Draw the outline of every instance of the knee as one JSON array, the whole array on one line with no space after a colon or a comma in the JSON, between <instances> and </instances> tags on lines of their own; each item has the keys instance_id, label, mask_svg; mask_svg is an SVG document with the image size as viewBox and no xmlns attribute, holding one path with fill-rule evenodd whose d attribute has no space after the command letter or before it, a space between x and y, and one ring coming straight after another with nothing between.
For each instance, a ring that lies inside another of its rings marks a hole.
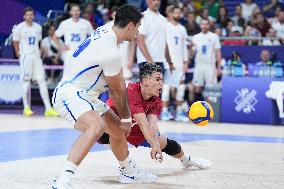
<instances>
[{"instance_id":1,"label":"knee","mask_svg":"<svg viewBox=\"0 0 284 189\"><path fill-rule=\"evenodd\" d=\"M164 149L162 149L162 152L166 152L165 153L172 156L175 155L179 154L181 151L181 146L177 142L173 140L167 139L167 143Z\"/></svg>"}]
</instances>

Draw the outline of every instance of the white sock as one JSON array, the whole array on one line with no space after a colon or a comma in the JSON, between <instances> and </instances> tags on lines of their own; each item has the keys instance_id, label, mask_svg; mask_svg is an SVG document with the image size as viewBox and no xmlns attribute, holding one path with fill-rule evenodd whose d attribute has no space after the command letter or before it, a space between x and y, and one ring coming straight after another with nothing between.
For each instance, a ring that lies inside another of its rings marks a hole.
<instances>
[{"instance_id":1,"label":"white sock","mask_svg":"<svg viewBox=\"0 0 284 189\"><path fill-rule=\"evenodd\" d=\"M69 183L71 182L76 171L78 167L78 166L73 163L69 161L66 161L63 172L61 174L58 180L59 182L64 183Z\"/></svg>"},{"instance_id":2,"label":"white sock","mask_svg":"<svg viewBox=\"0 0 284 189\"><path fill-rule=\"evenodd\" d=\"M183 162L189 162L190 161L190 157L188 156L183 155L181 158L178 158Z\"/></svg>"},{"instance_id":3,"label":"white sock","mask_svg":"<svg viewBox=\"0 0 284 189\"><path fill-rule=\"evenodd\" d=\"M182 105L178 105L177 108L177 113L182 113L183 109L183 106Z\"/></svg>"},{"instance_id":4,"label":"white sock","mask_svg":"<svg viewBox=\"0 0 284 189\"><path fill-rule=\"evenodd\" d=\"M22 94L24 108L30 108L30 106L28 102L28 98L30 87L30 81L23 81L23 96Z\"/></svg>"},{"instance_id":5,"label":"white sock","mask_svg":"<svg viewBox=\"0 0 284 189\"><path fill-rule=\"evenodd\" d=\"M48 92L46 82L45 80L41 80L39 81L38 82L39 88L41 97L45 106L46 110L50 109L51 108L51 104L50 104Z\"/></svg>"},{"instance_id":6,"label":"white sock","mask_svg":"<svg viewBox=\"0 0 284 189\"><path fill-rule=\"evenodd\" d=\"M118 161L120 165L121 168L127 168L129 165L131 161L134 161L128 156L125 160L122 161Z\"/></svg>"}]
</instances>

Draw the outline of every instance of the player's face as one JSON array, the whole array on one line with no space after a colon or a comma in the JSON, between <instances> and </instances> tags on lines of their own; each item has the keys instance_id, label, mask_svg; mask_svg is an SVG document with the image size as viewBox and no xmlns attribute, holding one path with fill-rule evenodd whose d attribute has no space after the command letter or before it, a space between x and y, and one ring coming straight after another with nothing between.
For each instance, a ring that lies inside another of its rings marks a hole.
<instances>
[{"instance_id":1,"label":"player's face","mask_svg":"<svg viewBox=\"0 0 284 189\"><path fill-rule=\"evenodd\" d=\"M32 22L34 18L34 15L33 11L27 11L24 15L24 20L28 22Z\"/></svg>"},{"instance_id":2,"label":"player's face","mask_svg":"<svg viewBox=\"0 0 284 189\"><path fill-rule=\"evenodd\" d=\"M138 33L138 29L141 24L141 22L137 23L136 25L132 22L128 24L127 29L128 34L127 39L124 40L128 41L132 41L136 39L138 35L139 31Z\"/></svg>"},{"instance_id":3,"label":"player's face","mask_svg":"<svg viewBox=\"0 0 284 189\"><path fill-rule=\"evenodd\" d=\"M180 20L181 16L181 10L177 8L175 8L173 14L173 16L174 20L178 22Z\"/></svg>"},{"instance_id":4,"label":"player's face","mask_svg":"<svg viewBox=\"0 0 284 189\"><path fill-rule=\"evenodd\" d=\"M209 24L208 20L202 20L200 24L201 30L201 31L206 33L207 32L208 32L210 28L210 24Z\"/></svg>"},{"instance_id":5,"label":"player's face","mask_svg":"<svg viewBox=\"0 0 284 189\"><path fill-rule=\"evenodd\" d=\"M73 6L70 11L71 17L74 18L78 19L80 16L80 12L81 14L80 8L77 6Z\"/></svg>"},{"instance_id":6,"label":"player's face","mask_svg":"<svg viewBox=\"0 0 284 189\"><path fill-rule=\"evenodd\" d=\"M148 8L149 8L154 11L159 11L161 0L147 0Z\"/></svg>"},{"instance_id":7,"label":"player's face","mask_svg":"<svg viewBox=\"0 0 284 189\"><path fill-rule=\"evenodd\" d=\"M148 79L148 89L149 87L148 91L151 96L159 96L162 90L163 84L163 76L160 72L156 72L152 74Z\"/></svg>"}]
</instances>

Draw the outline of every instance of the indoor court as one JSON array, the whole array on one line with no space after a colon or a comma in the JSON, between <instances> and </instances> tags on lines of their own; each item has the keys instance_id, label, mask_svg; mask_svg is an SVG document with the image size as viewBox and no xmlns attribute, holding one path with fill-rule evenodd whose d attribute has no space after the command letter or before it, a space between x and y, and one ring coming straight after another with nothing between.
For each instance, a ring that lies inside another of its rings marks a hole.
<instances>
[{"instance_id":1,"label":"indoor court","mask_svg":"<svg viewBox=\"0 0 284 189\"><path fill-rule=\"evenodd\" d=\"M86 189L101 188L107 189L120 188L142 188L168 189L175 188L192 188L196 189L203 188L217 189L228 188L233 189L246 188L281 189L284 185L284 128L280 126L248 125L240 124L220 124L212 123L205 127L196 127L192 123L164 122L160 121L160 130L170 138L175 139L181 143L186 153L196 157L206 158L212 161L212 168L208 170L182 169L178 160L164 156L164 162L159 164L150 159L149 149L141 147L137 149L130 147L130 153L140 168L155 174L160 178L156 184L121 184L117 183L118 165L111 151L99 144L95 145L80 167L74 179L74 187ZM7 189L27 189L34 188L39 189L50 188L53 179L59 174L69 149L78 134L66 121L60 118L45 118L38 116L31 118L26 118L19 115L8 115L2 114L0 117L1 121L0 132L0 185Z\"/></svg>"}]
</instances>

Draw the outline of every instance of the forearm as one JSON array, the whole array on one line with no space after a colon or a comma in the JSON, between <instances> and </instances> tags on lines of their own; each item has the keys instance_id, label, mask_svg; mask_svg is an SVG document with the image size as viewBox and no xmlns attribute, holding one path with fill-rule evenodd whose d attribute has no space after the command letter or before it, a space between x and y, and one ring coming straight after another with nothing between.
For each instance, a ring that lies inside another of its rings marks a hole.
<instances>
[{"instance_id":1,"label":"forearm","mask_svg":"<svg viewBox=\"0 0 284 189\"><path fill-rule=\"evenodd\" d=\"M172 62L169 51L168 46L169 45L166 45L165 54L166 59L168 63L172 63Z\"/></svg>"},{"instance_id":2,"label":"forearm","mask_svg":"<svg viewBox=\"0 0 284 189\"><path fill-rule=\"evenodd\" d=\"M16 55L18 56L19 54L19 42L17 41L13 41L13 45L15 50Z\"/></svg>"},{"instance_id":3,"label":"forearm","mask_svg":"<svg viewBox=\"0 0 284 189\"><path fill-rule=\"evenodd\" d=\"M151 56L149 52L145 43L144 38L143 36L139 36L137 40L137 44L142 53L146 59L148 63L153 63L152 57Z\"/></svg>"},{"instance_id":4,"label":"forearm","mask_svg":"<svg viewBox=\"0 0 284 189\"><path fill-rule=\"evenodd\" d=\"M217 67L220 68L221 68L221 64L222 58L221 51L219 48L217 51Z\"/></svg>"}]
</instances>

